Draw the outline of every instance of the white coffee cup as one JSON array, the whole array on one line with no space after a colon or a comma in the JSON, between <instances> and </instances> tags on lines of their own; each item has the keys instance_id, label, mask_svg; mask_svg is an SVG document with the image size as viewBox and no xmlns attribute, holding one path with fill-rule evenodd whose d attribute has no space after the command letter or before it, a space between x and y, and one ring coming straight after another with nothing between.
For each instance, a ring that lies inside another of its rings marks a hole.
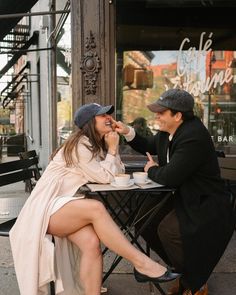
<instances>
[{"instance_id":1,"label":"white coffee cup","mask_svg":"<svg viewBox=\"0 0 236 295\"><path fill-rule=\"evenodd\" d=\"M119 174L114 177L115 183L116 185L121 186L125 186L129 184L130 179L130 175L128 174Z\"/></svg>"},{"instance_id":2,"label":"white coffee cup","mask_svg":"<svg viewBox=\"0 0 236 295\"><path fill-rule=\"evenodd\" d=\"M138 184L142 184L146 183L148 176L147 172L134 172L133 174L134 182Z\"/></svg>"}]
</instances>

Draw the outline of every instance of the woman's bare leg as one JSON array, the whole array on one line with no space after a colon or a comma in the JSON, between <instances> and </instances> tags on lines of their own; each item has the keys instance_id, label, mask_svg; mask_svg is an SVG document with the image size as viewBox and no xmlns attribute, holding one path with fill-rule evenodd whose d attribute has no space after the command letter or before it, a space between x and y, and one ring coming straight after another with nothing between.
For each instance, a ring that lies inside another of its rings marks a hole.
<instances>
[{"instance_id":1,"label":"woman's bare leg","mask_svg":"<svg viewBox=\"0 0 236 295\"><path fill-rule=\"evenodd\" d=\"M166 268L152 260L134 247L125 237L111 217L101 202L90 199L83 199L69 202L51 216L48 228L48 233L61 237L67 236L77 231L88 224L92 224L97 235L104 245L119 255L131 262L138 271L151 277L157 277L162 275L166 272Z\"/></svg>"},{"instance_id":2,"label":"woman's bare leg","mask_svg":"<svg viewBox=\"0 0 236 295\"><path fill-rule=\"evenodd\" d=\"M93 228L92 225L89 225L84 227L78 231L68 236L68 239L79 247L81 253L80 266L80 280L83 287L86 295L100 295L102 278L102 255L100 247L100 241Z\"/></svg>"}]
</instances>

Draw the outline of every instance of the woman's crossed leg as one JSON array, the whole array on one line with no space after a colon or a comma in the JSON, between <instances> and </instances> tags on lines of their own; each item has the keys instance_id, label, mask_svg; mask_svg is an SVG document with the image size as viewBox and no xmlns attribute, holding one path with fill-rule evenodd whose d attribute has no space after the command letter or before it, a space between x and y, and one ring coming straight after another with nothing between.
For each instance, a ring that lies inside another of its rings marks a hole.
<instances>
[{"instance_id":1,"label":"woman's crossed leg","mask_svg":"<svg viewBox=\"0 0 236 295\"><path fill-rule=\"evenodd\" d=\"M48 233L60 237L67 237L72 241L78 245L78 247L83 247L83 252L87 251L84 243L79 240L81 234L86 240L86 235L92 235L94 236L92 230L103 244L111 250L131 262L139 272L150 277L157 277L161 276L166 272L166 268L150 259L150 258L135 248L125 237L111 217L102 203L96 200L88 199L79 199L81 200L70 201L52 215L49 220ZM86 295L99 295L100 293L100 285L101 283L98 274L89 273L90 278L84 278L85 274L82 273L80 279L85 291L87 287L88 280L97 286L93 294L91 293L86 293ZM97 249L97 242L95 242L94 248ZM100 269L101 272L100 277L102 274L102 270ZM98 268L102 266L97 266Z\"/></svg>"}]
</instances>

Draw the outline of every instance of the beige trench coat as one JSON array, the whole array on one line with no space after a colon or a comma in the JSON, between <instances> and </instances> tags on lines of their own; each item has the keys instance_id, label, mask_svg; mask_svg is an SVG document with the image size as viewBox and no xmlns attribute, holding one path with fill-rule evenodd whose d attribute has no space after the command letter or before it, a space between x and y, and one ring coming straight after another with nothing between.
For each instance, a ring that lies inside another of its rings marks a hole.
<instances>
[{"instance_id":1,"label":"beige trench coat","mask_svg":"<svg viewBox=\"0 0 236 295\"><path fill-rule=\"evenodd\" d=\"M105 158L99 155L96 159L92 159L92 154L85 145L81 142L78 147L78 152L80 156L79 163L75 166L70 168L66 168L61 149L48 166L29 197L21 211L14 226L10 232L10 240L13 256L16 274L21 295L44 295L48 294L48 283L53 280L56 287L56 294L65 295L81 295L83 292L78 280L79 262L79 250L69 241L65 238L55 238L55 247L51 240L51 236L46 234L51 211L56 198L63 196L73 196L80 187L89 182L108 183L112 181L115 174L124 172L124 166L121 161L119 156L114 157L108 153ZM83 141L89 144L88 139L84 136Z\"/></svg>"}]
</instances>

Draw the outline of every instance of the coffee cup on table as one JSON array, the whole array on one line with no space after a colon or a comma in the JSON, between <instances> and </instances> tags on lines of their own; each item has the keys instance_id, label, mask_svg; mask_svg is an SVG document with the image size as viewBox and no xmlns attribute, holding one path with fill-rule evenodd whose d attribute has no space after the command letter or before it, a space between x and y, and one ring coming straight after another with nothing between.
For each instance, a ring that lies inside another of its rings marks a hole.
<instances>
[{"instance_id":1,"label":"coffee cup on table","mask_svg":"<svg viewBox=\"0 0 236 295\"><path fill-rule=\"evenodd\" d=\"M130 180L130 175L128 174L119 174L114 177L115 183L118 186L127 186L129 184Z\"/></svg>"},{"instance_id":2,"label":"coffee cup on table","mask_svg":"<svg viewBox=\"0 0 236 295\"><path fill-rule=\"evenodd\" d=\"M134 172L133 174L134 182L138 184L145 184L147 181L148 176L147 172Z\"/></svg>"}]
</instances>

